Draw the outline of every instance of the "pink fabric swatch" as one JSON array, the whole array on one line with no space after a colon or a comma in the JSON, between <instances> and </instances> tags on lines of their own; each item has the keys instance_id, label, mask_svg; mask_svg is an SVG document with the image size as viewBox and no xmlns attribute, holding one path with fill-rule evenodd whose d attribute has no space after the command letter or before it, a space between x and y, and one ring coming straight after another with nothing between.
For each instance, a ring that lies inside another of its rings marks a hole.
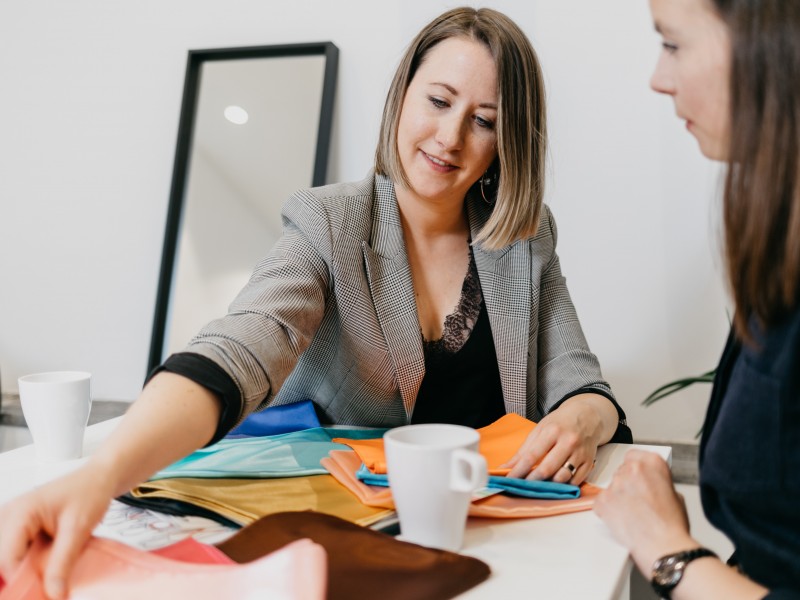
<instances>
[{"instance_id":1,"label":"pink fabric swatch","mask_svg":"<svg viewBox=\"0 0 800 600\"><path fill-rule=\"evenodd\" d=\"M236 563L220 550L214 546L199 542L191 537L185 539L165 547L150 551L150 553L166 558L183 562L198 564L234 564Z\"/></svg>"},{"instance_id":2,"label":"pink fabric swatch","mask_svg":"<svg viewBox=\"0 0 800 600\"><path fill-rule=\"evenodd\" d=\"M327 559L323 548L308 539L298 540L262 558L247 564L192 564L136 549L114 541L95 537L90 539L72 571L69 582L70 598L77 600L141 600L145 598L190 598L194 600L217 600L221 598L244 600L263 598L294 600L316 600L325 598ZM0 600L44 600L45 596L39 575L50 551L50 543L39 539L32 545L22 564L0 592ZM178 555L198 557L197 548L188 548L191 543L178 550Z\"/></svg>"}]
</instances>

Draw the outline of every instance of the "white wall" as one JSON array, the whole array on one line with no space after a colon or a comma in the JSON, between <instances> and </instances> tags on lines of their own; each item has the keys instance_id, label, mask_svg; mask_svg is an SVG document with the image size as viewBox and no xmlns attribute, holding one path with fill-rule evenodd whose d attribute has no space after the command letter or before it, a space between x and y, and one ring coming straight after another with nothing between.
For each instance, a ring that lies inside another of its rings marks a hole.
<instances>
[{"instance_id":1,"label":"white wall","mask_svg":"<svg viewBox=\"0 0 800 600\"><path fill-rule=\"evenodd\" d=\"M104 0L4 0L0 5L0 357L4 392L16 391L16 377L31 371L77 368L93 371L96 398L129 400L137 395L145 373L187 49L330 40L341 49L330 180L359 179L370 166L386 87L405 45L423 24L454 3L435 0L296 0L289 2L186 0L123 2ZM708 386L645 410L638 403L654 387L673 378L706 370L715 364L726 332L725 299L717 269L712 200L718 170L701 158L692 139L673 116L671 102L648 91L647 82L658 48L644 0L521 0L492 2L523 26L539 51L549 88L552 153L548 197L559 224L562 263L587 334L640 439L691 440L701 422Z\"/></svg>"}]
</instances>

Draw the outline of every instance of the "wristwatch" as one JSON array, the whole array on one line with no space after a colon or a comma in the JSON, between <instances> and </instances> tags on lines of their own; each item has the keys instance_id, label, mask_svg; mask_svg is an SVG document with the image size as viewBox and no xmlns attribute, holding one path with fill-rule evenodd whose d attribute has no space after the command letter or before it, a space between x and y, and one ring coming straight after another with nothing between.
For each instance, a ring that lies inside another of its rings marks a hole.
<instances>
[{"instance_id":1,"label":"wristwatch","mask_svg":"<svg viewBox=\"0 0 800 600\"><path fill-rule=\"evenodd\" d=\"M716 553L706 548L702 547L666 555L655 561L652 572L651 585L660 598L666 600L670 600L672 591L682 579L683 573L687 565L692 561L699 558L710 556L717 557Z\"/></svg>"}]
</instances>

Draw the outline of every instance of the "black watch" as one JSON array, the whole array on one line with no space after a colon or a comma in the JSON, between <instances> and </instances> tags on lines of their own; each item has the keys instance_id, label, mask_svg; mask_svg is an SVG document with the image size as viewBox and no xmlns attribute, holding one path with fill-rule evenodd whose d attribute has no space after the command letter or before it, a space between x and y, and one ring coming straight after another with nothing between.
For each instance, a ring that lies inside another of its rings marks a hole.
<instances>
[{"instance_id":1,"label":"black watch","mask_svg":"<svg viewBox=\"0 0 800 600\"><path fill-rule=\"evenodd\" d=\"M652 571L651 585L660 598L670 600L673 589L678 585L682 578L684 570L689 563L698 558L710 556L717 557L714 552L706 548L700 548L678 552L664 556L655 561Z\"/></svg>"}]
</instances>

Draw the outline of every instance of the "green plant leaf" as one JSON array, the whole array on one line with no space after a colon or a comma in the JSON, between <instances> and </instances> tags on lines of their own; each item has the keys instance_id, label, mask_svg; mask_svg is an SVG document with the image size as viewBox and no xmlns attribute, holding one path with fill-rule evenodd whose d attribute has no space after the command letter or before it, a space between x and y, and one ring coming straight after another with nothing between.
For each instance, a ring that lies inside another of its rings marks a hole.
<instances>
[{"instance_id":1,"label":"green plant leaf","mask_svg":"<svg viewBox=\"0 0 800 600\"><path fill-rule=\"evenodd\" d=\"M655 390L642 401L643 406L648 406L662 399L696 383L713 383L716 372L716 368L712 370L697 376L682 378L668 383L661 386Z\"/></svg>"}]
</instances>

